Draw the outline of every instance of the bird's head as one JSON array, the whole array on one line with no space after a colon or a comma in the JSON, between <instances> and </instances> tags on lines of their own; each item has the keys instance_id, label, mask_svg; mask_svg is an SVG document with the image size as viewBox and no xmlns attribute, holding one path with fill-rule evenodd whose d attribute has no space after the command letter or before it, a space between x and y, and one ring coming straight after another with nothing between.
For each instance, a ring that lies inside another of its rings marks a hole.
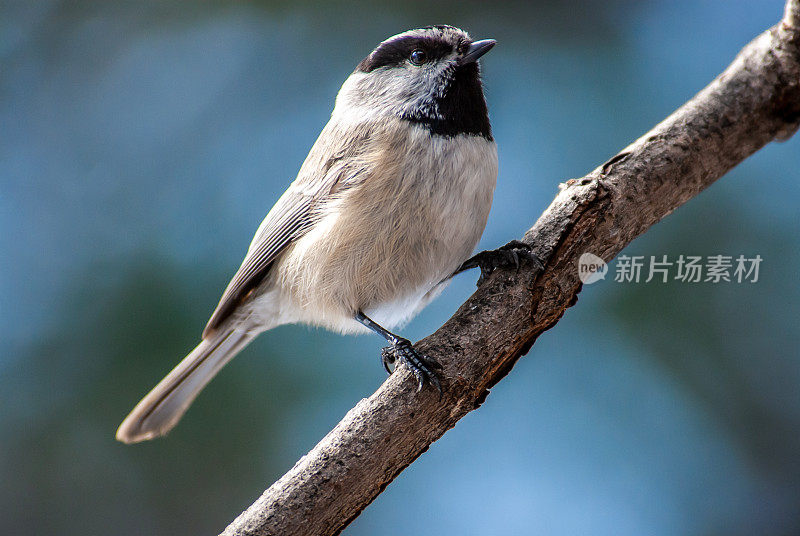
<instances>
[{"instance_id":1,"label":"bird's head","mask_svg":"<svg viewBox=\"0 0 800 536\"><path fill-rule=\"evenodd\" d=\"M491 130L477 60L494 46L495 41L490 39L475 41L464 31L454 27L441 25L412 30L393 36L379 44L358 66L341 88L333 115L360 120L394 116L427 128L432 134L450 136L461 134L479 135L491 140Z\"/></svg>"}]
</instances>

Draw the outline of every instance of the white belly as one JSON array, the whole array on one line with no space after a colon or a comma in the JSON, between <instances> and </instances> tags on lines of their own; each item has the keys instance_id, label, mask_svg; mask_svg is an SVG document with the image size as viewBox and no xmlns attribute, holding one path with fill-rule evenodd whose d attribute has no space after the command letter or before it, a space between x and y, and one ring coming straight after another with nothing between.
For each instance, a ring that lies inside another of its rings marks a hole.
<instances>
[{"instance_id":1,"label":"white belly","mask_svg":"<svg viewBox=\"0 0 800 536\"><path fill-rule=\"evenodd\" d=\"M440 283L450 275L470 256L482 234L490 209L497 173L497 157L495 143L476 136L445 137L431 136L424 129L415 127L400 151L376 155L372 175L328 205L326 215L305 235L288 248L274 268L274 282L281 290L284 316L296 317L296 321L320 325L343 332L364 331L352 317L358 310L387 328L406 322L443 289Z\"/></svg>"}]
</instances>

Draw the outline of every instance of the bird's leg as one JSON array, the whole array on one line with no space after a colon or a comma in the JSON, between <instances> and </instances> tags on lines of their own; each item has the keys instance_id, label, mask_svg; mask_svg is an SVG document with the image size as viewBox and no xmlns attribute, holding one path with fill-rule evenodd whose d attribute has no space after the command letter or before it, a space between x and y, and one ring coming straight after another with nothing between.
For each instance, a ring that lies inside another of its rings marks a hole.
<instances>
[{"instance_id":1,"label":"bird's leg","mask_svg":"<svg viewBox=\"0 0 800 536\"><path fill-rule=\"evenodd\" d=\"M541 260L532 250L531 246L519 240L514 240L496 250L491 250L483 251L475 255L463 263L452 275L454 276L464 271L478 267L481 269L481 274L478 279L477 286L480 286L491 273L498 268L514 267L518 271L521 259L528 259L537 271L543 269L543 264Z\"/></svg>"},{"instance_id":2,"label":"bird's leg","mask_svg":"<svg viewBox=\"0 0 800 536\"><path fill-rule=\"evenodd\" d=\"M434 386L441 395L442 391L439 381L432 369L441 369L441 365L431 358L420 354L415 351L411 342L390 332L366 316L363 312L359 311L355 316L356 320L363 325L386 339L391 345L382 349L381 358L383 365L387 372L391 374L390 366L397 361L406 365L414 374L418 383L418 391L422 389L427 382Z\"/></svg>"}]
</instances>

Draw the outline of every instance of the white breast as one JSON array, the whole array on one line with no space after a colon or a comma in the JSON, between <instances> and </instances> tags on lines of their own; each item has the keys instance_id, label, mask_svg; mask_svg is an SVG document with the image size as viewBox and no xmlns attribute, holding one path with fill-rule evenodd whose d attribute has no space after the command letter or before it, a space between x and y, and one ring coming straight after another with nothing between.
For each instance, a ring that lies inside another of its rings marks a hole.
<instances>
[{"instance_id":1,"label":"white breast","mask_svg":"<svg viewBox=\"0 0 800 536\"><path fill-rule=\"evenodd\" d=\"M290 246L274 269L285 301L283 311L290 310L297 320L345 332L364 331L352 317L359 309L386 328L406 322L443 289L442 282L470 256L482 234L490 210L497 173L497 156L495 143L478 136L433 137L423 128L398 120L386 122L369 142L373 145L364 157L368 172L362 181L343 192L336 200L327 205L325 214L310 232Z\"/></svg>"}]
</instances>

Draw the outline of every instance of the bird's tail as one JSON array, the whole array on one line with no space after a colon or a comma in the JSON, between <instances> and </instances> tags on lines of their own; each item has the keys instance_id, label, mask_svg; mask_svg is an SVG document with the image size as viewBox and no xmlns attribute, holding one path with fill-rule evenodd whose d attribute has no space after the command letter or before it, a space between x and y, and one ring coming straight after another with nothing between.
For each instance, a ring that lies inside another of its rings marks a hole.
<instances>
[{"instance_id":1,"label":"bird's tail","mask_svg":"<svg viewBox=\"0 0 800 536\"><path fill-rule=\"evenodd\" d=\"M116 433L116 439L128 444L151 439L163 435L173 428L202 389L220 370L226 364L254 338L255 334L229 329L214 333L205 339L190 353L159 383L143 398L121 424Z\"/></svg>"}]
</instances>

